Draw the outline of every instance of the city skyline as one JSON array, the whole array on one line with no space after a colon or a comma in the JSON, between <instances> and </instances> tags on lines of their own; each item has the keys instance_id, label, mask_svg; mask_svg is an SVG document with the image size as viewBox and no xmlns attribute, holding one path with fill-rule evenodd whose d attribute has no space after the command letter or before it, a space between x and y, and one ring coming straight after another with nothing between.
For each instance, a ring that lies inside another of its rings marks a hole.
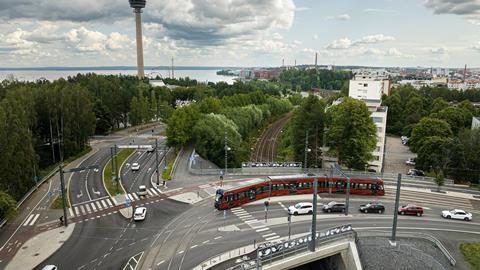
<instances>
[{"instance_id":1,"label":"city skyline","mask_svg":"<svg viewBox=\"0 0 480 270\"><path fill-rule=\"evenodd\" d=\"M184 0L181 5L166 1L148 1L143 16L145 66L167 66L173 56L177 65L190 66L280 66L284 58L286 65L301 64L313 64L315 51L319 53L319 64L375 66L388 66L461 67L465 64L472 67L480 60L480 1L476 0L458 2L453 0L400 1L386 0L381 1L369 0L360 2L356 1L269 0L254 2L244 0L228 1L200 1ZM0 66L7 67L71 66L96 66L135 65L135 26L132 12L127 1L102 0L73 3L69 1L26 0L18 1L13 5L2 0L0 4Z\"/></svg>"}]
</instances>

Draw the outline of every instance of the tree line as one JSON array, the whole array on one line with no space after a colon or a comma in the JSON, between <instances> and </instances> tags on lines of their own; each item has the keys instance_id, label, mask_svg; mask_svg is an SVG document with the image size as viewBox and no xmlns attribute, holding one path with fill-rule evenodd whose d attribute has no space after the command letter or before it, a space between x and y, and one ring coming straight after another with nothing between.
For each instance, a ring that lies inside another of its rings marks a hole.
<instances>
[{"instance_id":1,"label":"tree line","mask_svg":"<svg viewBox=\"0 0 480 270\"><path fill-rule=\"evenodd\" d=\"M480 116L480 109L474 107L471 101L477 101L480 96L480 90L474 89L464 91L450 90L443 88L431 88L427 87L417 90L410 86L401 86L392 90L392 95L383 98L383 105L388 106L387 133L410 136L409 146L413 153L417 153L416 167L432 173L440 180L445 176L458 180L478 183L480 178L480 132L476 130L470 130L473 116Z\"/></svg>"},{"instance_id":2,"label":"tree line","mask_svg":"<svg viewBox=\"0 0 480 270\"><path fill-rule=\"evenodd\" d=\"M348 94L348 82L353 76L352 72L348 71L341 71L306 69L299 69L293 68L283 71L280 75L279 82L286 85L290 88L297 91L307 91L313 88L319 88L329 90L341 90L346 88Z\"/></svg>"},{"instance_id":3,"label":"tree line","mask_svg":"<svg viewBox=\"0 0 480 270\"><path fill-rule=\"evenodd\" d=\"M300 105L295 110L291 120L288 124L281 138L280 142L279 153L282 160L289 161L304 162L306 153L308 167L322 167L322 162L323 154L337 158L339 164L347 168L363 170L366 164L373 159L371 152L375 149L376 143L376 129L375 125L370 117L370 113L364 102L347 97L343 97L342 102L337 105L332 105L332 101L337 97L328 100L320 99L317 96L311 95L300 101ZM329 148L327 153L322 153L323 145ZM298 96L290 96L291 101L298 100Z\"/></svg>"}]
</instances>

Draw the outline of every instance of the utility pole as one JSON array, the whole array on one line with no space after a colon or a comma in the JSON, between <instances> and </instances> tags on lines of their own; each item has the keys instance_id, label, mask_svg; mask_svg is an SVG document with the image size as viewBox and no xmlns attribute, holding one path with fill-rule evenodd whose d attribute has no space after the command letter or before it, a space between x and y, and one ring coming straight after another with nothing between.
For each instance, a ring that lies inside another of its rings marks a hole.
<instances>
[{"instance_id":1,"label":"utility pole","mask_svg":"<svg viewBox=\"0 0 480 270\"><path fill-rule=\"evenodd\" d=\"M308 147L308 130L306 131L305 144L305 151L304 156L305 154L304 161L304 171L306 174L307 170L307 157L309 148Z\"/></svg>"},{"instance_id":2,"label":"utility pole","mask_svg":"<svg viewBox=\"0 0 480 270\"><path fill-rule=\"evenodd\" d=\"M318 178L316 177L314 178L313 189L313 203L312 201L313 207L312 219L311 228L311 234L310 251L315 252L316 242L316 227L317 207L317 196L318 182Z\"/></svg>"},{"instance_id":3,"label":"utility pole","mask_svg":"<svg viewBox=\"0 0 480 270\"><path fill-rule=\"evenodd\" d=\"M64 179L63 162L60 162L59 168L60 172L60 178L61 190L63 209L63 222L65 227L67 227L68 223L68 220L66 206L66 201L65 186Z\"/></svg>"},{"instance_id":4,"label":"utility pole","mask_svg":"<svg viewBox=\"0 0 480 270\"><path fill-rule=\"evenodd\" d=\"M114 148L114 164L115 168L116 184L116 189L117 195L119 192L119 177L118 168L117 151L117 146L115 143L113 150Z\"/></svg>"},{"instance_id":5,"label":"utility pole","mask_svg":"<svg viewBox=\"0 0 480 270\"><path fill-rule=\"evenodd\" d=\"M401 182L401 174L398 174L397 188L396 193L395 205L394 212L394 217L393 221L392 232L391 242L394 246L395 245L396 239L397 221L398 215L399 200L400 198Z\"/></svg>"},{"instance_id":6,"label":"utility pole","mask_svg":"<svg viewBox=\"0 0 480 270\"><path fill-rule=\"evenodd\" d=\"M224 174L226 177L227 173L227 164L228 158L227 154L228 150L227 139L227 132L225 131L224 139L224 143L225 157L225 170Z\"/></svg>"},{"instance_id":7,"label":"utility pole","mask_svg":"<svg viewBox=\"0 0 480 270\"><path fill-rule=\"evenodd\" d=\"M155 165L156 172L156 183L158 188L159 184L159 171L158 154L158 140L156 137L155 142L155 152L156 164L155 162L156 166Z\"/></svg>"},{"instance_id":8,"label":"utility pole","mask_svg":"<svg viewBox=\"0 0 480 270\"><path fill-rule=\"evenodd\" d=\"M347 176L347 186L346 199L346 203L345 208L346 206L345 212L345 216L348 216L349 210L349 205L350 189L351 181L350 177Z\"/></svg>"}]
</instances>

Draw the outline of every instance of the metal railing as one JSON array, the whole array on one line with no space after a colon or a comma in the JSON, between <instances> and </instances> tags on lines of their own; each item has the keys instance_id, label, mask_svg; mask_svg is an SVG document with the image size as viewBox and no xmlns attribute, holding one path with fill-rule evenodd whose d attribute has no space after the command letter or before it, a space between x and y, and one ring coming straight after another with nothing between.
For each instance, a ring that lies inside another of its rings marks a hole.
<instances>
[{"instance_id":1,"label":"metal railing","mask_svg":"<svg viewBox=\"0 0 480 270\"><path fill-rule=\"evenodd\" d=\"M430 234L414 232L404 232L406 231L398 232L397 230L396 236L402 238L400 237L407 238L420 238L431 242L435 244L445 256L453 267L456 265L456 260L439 240ZM381 231L360 231L362 232L357 232L358 237L377 236L388 238L391 236L391 232Z\"/></svg>"},{"instance_id":2,"label":"metal railing","mask_svg":"<svg viewBox=\"0 0 480 270\"><path fill-rule=\"evenodd\" d=\"M58 172L58 167L55 168L55 169L51 171L38 182L18 201L16 205L16 209L18 209L38 188L39 187L47 180L53 176L54 174ZM5 218L0 221L0 228L1 228L7 223L7 219Z\"/></svg>"}]
</instances>

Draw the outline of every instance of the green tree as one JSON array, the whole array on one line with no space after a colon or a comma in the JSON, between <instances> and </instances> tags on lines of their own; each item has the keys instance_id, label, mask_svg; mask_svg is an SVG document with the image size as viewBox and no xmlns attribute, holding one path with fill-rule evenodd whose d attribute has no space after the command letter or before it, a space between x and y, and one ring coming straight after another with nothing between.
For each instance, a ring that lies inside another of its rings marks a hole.
<instances>
[{"instance_id":1,"label":"green tree","mask_svg":"<svg viewBox=\"0 0 480 270\"><path fill-rule=\"evenodd\" d=\"M445 183L445 178L443 172L444 171L440 171L435 177L434 180L437 185L437 190L440 191L441 185L442 187Z\"/></svg>"},{"instance_id":2,"label":"green tree","mask_svg":"<svg viewBox=\"0 0 480 270\"><path fill-rule=\"evenodd\" d=\"M200 116L200 113L197 107L192 105L188 106L181 107L175 110L172 115L167 121L166 136L167 134L167 144L170 146L179 147L183 145L192 139L192 130Z\"/></svg>"},{"instance_id":3,"label":"green tree","mask_svg":"<svg viewBox=\"0 0 480 270\"><path fill-rule=\"evenodd\" d=\"M416 166L421 169L428 171L432 171L437 174L447 168L451 160L451 152L450 154L452 140L451 138L447 138L436 136L429 136L423 140L421 145L418 151L416 161Z\"/></svg>"},{"instance_id":4,"label":"green tree","mask_svg":"<svg viewBox=\"0 0 480 270\"><path fill-rule=\"evenodd\" d=\"M221 102L218 98L212 97L208 97L204 99L198 104L200 111L201 112L205 114L214 113L214 114L218 114L220 112L222 105L221 107Z\"/></svg>"},{"instance_id":5,"label":"green tree","mask_svg":"<svg viewBox=\"0 0 480 270\"><path fill-rule=\"evenodd\" d=\"M447 138L452 137L453 134L450 125L446 121L439 119L424 117L426 118L422 118L420 122L414 126L411 137L409 143L410 148L413 152L417 153L422 146L424 142L428 137L437 136L441 138Z\"/></svg>"},{"instance_id":6,"label":"green tree","mask_svg":"<svg viewBox=\"0 0 480 270\"><path fill-rule=\"evenodd\" d=\"M472 119L472 114L468 111L462 108L456 107L449 107L442 110L435 114L433 114L430 116L445 120L449 124L452 130L453 134L457 134L463 128L470 127Z\"/></svg>"},{"instance_id":7,"label":"green tree","mask_svg":"<svg viewBox=\"0 0 480 270\"><path fill-rule=\"evenodd\" d=\"M237 166L240 164L238 157L241 143L241 136L238 132L235 123L224 116L225 115L208 114L200 118L195 125L193 129L193 134L196 144L196 151L203 157L214 162L221 167L225 167L224 155L225 157L225 135L227 139L228 153L228 167Z\"/></svg>"},{"instance_id":8,"label":"green tree","mask_svg":"<svg viewBox=\"0 0 480 270\"><path fill-rule=\"evenodd\" d=\"M331 107L327 112L327 116L329 129L327 133L327 144L330 148L330 153L338 158L339 163L347 167L362 170L368 162L373 159L371 152L375 149L377 140L376 137L376 127L371 118L367 107L364 102L350 98L346 98L343 102L338 105Z\"/></svg>"},{"instance_id":9,"label":"green tree","mask_svg":"<svg viewBox=\"0 0 480 270\"><path fill-rule=\"evenodd\" d=\"M430 112L431 113L437 113L449 107L449 105L447 101L444 98L440 97L434 100L432 104L432 108Z\"/></svg>"},{"instance_id":10,"label":"green tree","mask_svg":"<svg viewBox=\"0 0 480 270\"><path fill-rule=\"evenodd\" d=\"M97 100L95 103L94 110L96 118L95 133L98 134L105 135L109 133L112 128L112 117L108 107L107 106L103 104L101 100Z\"/></svg>"},{"instance_id":11,"label":"green tree","mask_svg":"<svg viewBox=\"0 0 480 270\"><path fill-rule=\"evenodd\" d=\"M154 89L152 89L150 93L150 109L149 107L150 113L150 119L154 119L156 122L159 116L159 109L157 100L156 93Z\"/></svg>"},{"instance_id":12,"label":"green tree","mask_svg":"<svg viewBox=\"0 0 480 270\"><path fill-rule=\"evenodd\" d=\"M0 191L0 220L6 219L10 219L15 216L16 212L17 212L16 207L16 201L8 194L3 191Z\"/></svg>"}]
</instances>

